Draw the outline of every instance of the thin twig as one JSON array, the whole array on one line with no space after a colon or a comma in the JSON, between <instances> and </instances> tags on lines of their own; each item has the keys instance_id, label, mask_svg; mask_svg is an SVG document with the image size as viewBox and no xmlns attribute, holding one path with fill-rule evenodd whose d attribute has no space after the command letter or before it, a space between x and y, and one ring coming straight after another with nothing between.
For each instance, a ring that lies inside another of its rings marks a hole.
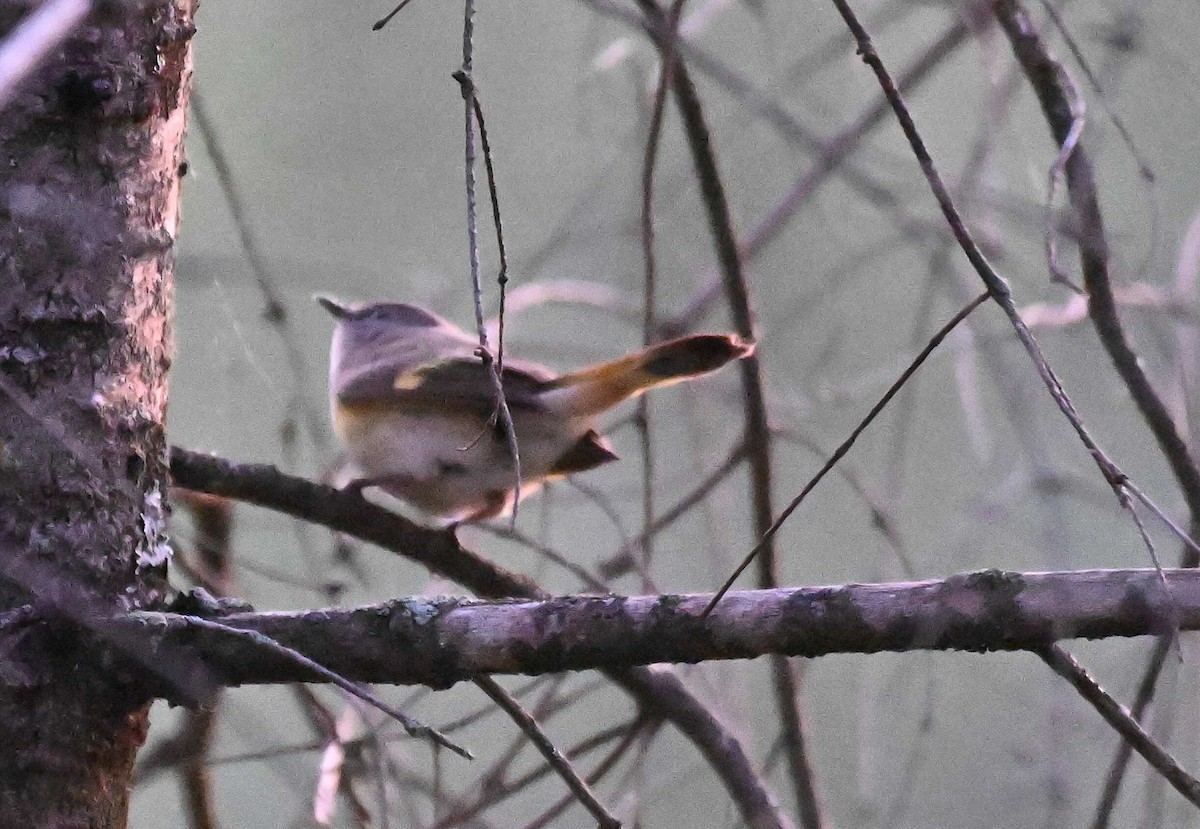
<instances>
[{"instance_id":1,"label":"thin twig","mask_svg":"<svg viewBox=\"0 0 1200 829\"><path fill-rule=\"evenodd\" d=\"M1176 479L1188 507L1192 530L1200 526L1200 472L1168 409L1147 376L1123 329L1109 277L1109 250L1090 159L1083 146L1078 144L1066 167L1068 192L1079 223L1079 253L1089 300L1088 311L1100 339L1157 442ZM1079 96L1069 75L1046 47L1025 9L1014 0L995 0L994 11L1011 44L1014 53L1038 97L1046 120L1057 143L1063 144L1070 131L1070 101ZM1106 823L1128 758L1128 749L1123 745L1118 749L1096 817L1097 826ZM1154 649L1139 688L1147 692L1146 705L1156 683L1150 675L1162 669L1167 649L1162 643ZM1167 525L1186 542L1182 563L1192 568L1200 564L1195 545L1176 523L1168 520ZM1167 518L1133 483L1106 475L1116 491L1121 484L1163 520Z\"/></svg>"},{"instance_id":2,"label":"thin twig","mask_svg":"<svg viewBox=\"0 0 1200 829\"><path fill-rule=\"evenodd\" d=\"M1166 407L1148 379L1128 341L1118 315L1109 277L1109 253L1090 160L1081 143L1070 156L1066 167L1069 195L1080 222L1080 256L1089 297L1089 312L1099 336L1159 445L1179 484L1194 522L1200 520L1200 471L1195 464ZM1039 98L1055 139L1061 146L1072 129L1070 79L1046 49L1023 8L1013 0L996 0L995 10L1016 55ZM1111 485L1117 486L1124 477L1110 460L1096 457ZM1094 457L1099 449L1089 445Z\"/></svg>"},{"instance_id":3,"label":"thin twig","mask_svg":"<svg viewBox=\"0 0 1200 829\"><path fill-rule=\"evenodd\" d=\"M1050 394L1118 498L1120 488L1130 480L1092 436L1018 311L1007 282L995 271L968 230L932 160L903 99L865 31L846 0L832 0L859 44L859 54L874 72L893 109L925 177L955 237L993 299L1001 307ZM1193 515L1200 515L1200 472L1195 467L1166 410L1143 373L1121 330L1107 278L1107 251L1093 187L1086 187L1080 178L1091 184L1091 168L1079 147L1067 164L1068 186L1073 196L1079 191L1090 192L1075 208L1083 214L1082 223L1097 230L1096 236L1085 237L1080 253L1088 255L1083 270L1091 301L1089 305L1100 336L1158 440L1181 485ZM996 0L997 11L1014 44L1014 50L1022 60L1045 59L1045 53L1027 19L1013 0ZM1067 127L1056 120L1051 126L1065 138ZM1061 101L1044 99L1044 109L1057 109ZM1040 64L1025 70L1036 74L1047 67ZM1049 92L1038 86L1039 96Z\"/></svg>"},{"instance_id":4,"label":"thin twig","mask_svg":"<svg viewBox=\"0 0 1200 829\"><path fill-rule=\"evenodd\" d=\"M1084 295L1083 289L1072 281L1063 270L1058 258L1054 201L1058 181L1064 176L1066 167L1080 140L1086 125L1086 107L1083 98L1077 94L1070 97L1070 109L1071 125L1060 146L1059 152L1048 173L1048 183L1046 200L1044 206L1044 235L1047 258L1051 281L1068 287L1077 294Z\"/></svg>"},{"instance_id":5,"label":"thin twig","mask_svg":"<svg viewBox=\"0 0 1200 829\"><path fill-rule=\"evenodd\" d=\"M214 620L192 615L179 614L178 617L190 627L200 628L219 632L226 635L248 639L258 646L275 653L323 677L333 684L398 721L411 737L428 739L436 745L442 746L467 759L473 759L472 753L452 741L436 729L423 724L386 702L370 691L332 671L301 653L257 631L233 627ZM147 620L152 620L155 614L146 614Z\"/></svg>"},{"instance_id":6,"label":"thin twig","mask_svg":"<svg viewBox=\"0 0 1200 829\"><path fill-rule=\"evenodd\" d=\"M870 513L872 526L879 530L894 553L896 561L903 576L909 579L917 579L917 569L905 551L898 527L887 510L873 495L862 482L853 470L847 468L848 463L841 463L836 466L837 472L865 505ZM773 428L774 433L782 440L804 448L821 459L828 460L830 456L828 452L809 436L791 428Z\"/></svg>"},{"instance_id":7,"label":"thin twig","mask_svg":"<svg viewBox=\"0 0 1200 829\"><path fill-rule=\"evenodd\" d=\"M547 736L533 717L502 687L491 677L481 676L474 680L476 685L503 710L526 735L554 770L563 780L574 795L603 827L610 829L619 829L621 824L596 797L587 783L582 779L563 755Z\"/></svg>"},{"instance_id":8,"label":"thin twig","mask_svg":"<svg viewBox=\"0 0 1200 829\"><path fill-rule=\"evenodd\" d=\"M482 704L474 711L466 714L442 725L441 730L445 733L450 734L471 726L483 720L496 713L496 707L491 705ZM544 683L557 681L555 677L542 676L532 678L529 682L517 688L514 692L518 697L531 693ZM410 707L407 703L403 707Z\"/></svg>"},{"instance_id":9,"label":"thin twig","mask_svg":"<svg viewBox=\"0 0 1200 829\"><path fill-rule=\"evenodd\" d=\"M746 456L745 444L742 442L733 448L724 461L699 484L672 506L657 517L643 535L622 545L615 555L601 566L601 574L606 578L611 579L622 575L628 571L638 545L644 544L647 537L655 536L672 525L706 497L739 466Z\"/></svg>"},{"instance_id":10,"label":"thin twig","mask_svg":"<svg viewBox=\"0 0 1200 829\"><path fill-rule=\"evenodd\" d=\"M1166 581L1165 574L1152 539L1145 525L1133 504L1130 502L1127 489L1122 489L1120 495L1122 504L1128 511L1143 542L1146 547L1159 578L1160 583L1169 600L1171 596L1170 588Z\"/></svg>"},{"instance_id":11,"label":"thin twig","mask_svg":"<svg viewBox=\"0 0 1200 829\"><path fill-rule=\"evenodd\" d=\"M930 228L925 222L907 213L905 202L870 171L858 169L849 159L862 140L887 112L886 101L875 103L848 129L827 140L811 130L764 91L753 85L737 72L685 38L679 38L673 43L679 58L726 90L732 99L751 108L757 116L775 128L788 141L816 154L816 167L794 185L775 211L745 236L743 257L752 258L758 247L776 237L789 217L800 207L811 202L806 196L830 175L840 176L874 206L889 209L897 218L897 223L915 238L928 238ZM901 88L919 84L969 39L970 29L960 20L949 26L901 76ZM662 38L663 28L621 5L604 0L582 0L591 8L603 15L640 28L656 40ZM698 294L697 302L706 307L720 295L720 275L715 275ZM692 319L699 314L695 301L676 319Z\"/></svg>"},{"instance_id":12,"label":"thin twig","mask_svg":"<svg viewBox=\"0 0 1200 829\"><path fill-rule=\"evenodd\" d=\"M1177 760L1154 740L1131 715L1129 711L1104 691L1071 654L1059 646L1054 645L1041 650L1038 655L1057 673L1068 681L1129 744L1181 794L1195 806L1200 806L1200 782L1180 766Z\"/></svg>"},{"instance_id":13,"label":"thin twig","mask_svg":"<svg viewBox=\"0 0 1200 829\"><path fill-rule=\"evenodd\" d=\"M1092 829L1108 829L1133 749L1129 742L1122 739L1110 765L1092 823ZM1130 712L1135 721L1142 722L1153 698L1174 637L1158 637L1153 648L1135 694Z\"/></svg>"},{"instance_id":14,"label":"thin twig","mask_svg":"<svg viewBox=\"0 0 1200 829\"><path fill-rule=\"evenodd\" d=\"M1146 273L1160 243L1160 232L1161 220L1159 203L1155 196L1156 175L1113 105L1079 45L1067 27L1060 13L1049 0L1042 0L1042 5L1072 54L1108 117L1117 130L1138 168L1139 175L1143 182L1150 214L1149 245L1145 258L1136 271Z\"/></svg>"},{"instance_id":15,"label":"thin twig","mask_svg":"<svg viewBox=\"0 0 1200 829\"><path fill-rule=\"evenodd\" d=\"M537 541L514 528L484 524L480 524L478 529L489 534L512 541L528 548L544 558L574 574L585 585L590 589L605 593L609 589L607 583L590 572L585 568L547 545Z\"/></svg>"},{"instance_id":16,"label":"thin twig","mask_svg":"<svg viewBox=\"0 0 1200 829\"><path fill-rule=\"evenodd\" d=\"M393 10L374 23L372 27L372 31L378 31L385 27L397 14L409 4L413 0L402 0Z\"/></svg>"},{"instance_id":17,"label":"thin twig","mask_svg":"<svg viewBox=\"0 0 1200 829\"><path fill-rule=\"evenodd\" d=\"M1018 315L1007 285L995 272L970 236L939 176L899 92L895 87L870 41L870 39L844 0L833 0L859 44L859 52L865 61L873 69L893 108L933 192L962 249L1007 316L1027 353L1029 354L1051 395L1119 498L1120 488L1129 480L1103 451L1091 436L1044 357L1032 335ZM1189 506L1194 506L1193 494L1200 491L1192 487L1192 481L1200 481L1200 476L1188 475L1191 465L1185 448L1181 456L1169 450L1164 451L1178 476L1182 472L1184 493L1189 497ZM1014 50L1020 54L1019 42L1030 39L1040 47L1026 18L1016 22L1015 4L1008 4L1008 36L1014 41ZM1120 371L1122 367L1144 380L1131 350L1109 348ZM1085 244L1080 245L1081 254L1097 244L1103 245L1103 226L1100 226L1098 205L1088 204L1085 218L1094 218L1094 226L1099 229L1098 239L1085 239ZM1068 188L1074 195L1076 183L1072 181L1073 168L1083 156L1086 160L1081 163L1090 179L1090 168L1085 157L1077 150L1068 163ZM1148 396L1143 408L1145 414L1149 408L1152 413L1147 415L1153 429L1158 419L1154 404L1158 397ZM1164 422L1165 434L1156 433L1161 443L1176 444L1170 439L1175 433L1168 416ZM1102 292L1106 293L1106 250L1102 261L1104 262ZM1116 324L1114 340L1123 344L1123 333ZM1022 61L1032 78L1038 71ZM1061 136L1065 140L1069 131L1069 126L1055 125L1064 127ZM1052 107L1044 100L1044 106L1049 115ZM1109 322L1115 321L1115 306ZM1006 23L1006 17L1001 13L1001 22ZM1089 270L1085 261L1085 279ZM1138 391L1134 391L1134 398L1139 398ZM1062 109L1069 113L1069 106ZM1097 305L1094 296L1092 306ZM1091 294L1091 284L1087 284Z\"/></svg>"},{"instance_id":18,"label":"thin twig","mask_svg":"<svg viewBox=\"0 0 1200 829\"><path fill-rule=\"evenodd\" d=\"M635 743L643 731L647 729L656 729L658 725L657 721L644 720L636 727L628 731L623 738L600 762L587 779L590 785L594 785L607 775L621 758ZM563 798L536 819L526 825L523 829L540 829L551 824L572 802L569 796Z\"/></svg>"},{"instance_id":19,"label":"thin twig","mask_svg":"<svg viewBox=\"0 0 1200 829\"><path fill-rule=\"evenodd\" d=\"M1035 365L1040 377L1111 485L1118 483L1124 476L1100 449L1082 422L1056 376L1046 361L1039 346L1018 314L1007 282L993 268L966 227L916 127L900 92L875 50L870 38L845 0L832 0L855 37L859 53L875 74L912 148L922 171L951 229L968 259L986 286L991 296L1001 307Z\"/></svg>"},{"instance_id":20,"label":"thin twig","mask_svg":"<svg viewBox=\"0 0 1200 829\"><path fill-rule=\"evenodd\" d=\"M492 153L477 87L470 81L473 89L472 102L479 132L480 144L483 154L498 250L499 268L497 279L499 291L499 307L497 317L497 370L503 377L505 333L506 288L509 281L507 256L504 241L498 190ZM456 73L454 78L461 83L465 82Z\"/></svg>"},{"instance_id":21,"label":"thin twig","mask_svg":"<svg viewBox=\"0 0 1200 829\"><path fill-rule=\"evenodd\" d=\"M275 286L271 272L248 217L247 211L214 121L198 88L193 88L190 101L192 118L208 152L223 197L238 235L239 244L253 275L264 303L262 315L275 331L283 345L293 381L288 407L289 416L298 409L303 418L313 445L324 448L328 439L323 420L308 403L305 394L308 378L307 360L297 341L286 307Z\"/></svg>"},{"instance_id":22,"label":"thin twig","mask_svg":"<svg viewBox=\"0 0 1200 829\"><path fill-rule=\"evenodd\" d=\"M550 766L542 764L504 785L502 789L483 792L473 803L457 806L441 821L430 829L450 829L473 819L480 813L514 796L551 773ZM594 733L568 750L566 756L574 760L599 749L614 740L627 737L630 732L638 732L648 718L641 714L634 718Z\"/></svg>"},{"instance_id":23,"label":"thin twig","mask_svg":"<svg viewBox=\"0 0 1200 829\"><path fill-rule=\"evenodd\" d=\"M1002 80L994 83L984 109L985 116L968 155L956 189L965 212L976 202L997 145L997 136L1011 114L1011 104L1020 83L1020 70L1010 69ZM929 256L930 278L925 281L926 290L910 331L910 347L916 348L928 324L927 315L932 311L934 290L939 281L946 284L959 302L966 302L968 290L960 289L961 281L949 278L951 254L955 240L942 234ZM895 402L894 436L886 441L892 448L892 462L885 477L889 491L898 501L902 488L902 471L906 459L911 426L917 417L915 383ZM973 418L965 393L959 396L969 423L974 420L978 425L971 430L979 439L985 432L982 417ZM995 365L997 359L979 349L972 349L979 351L999 383L1007 373ZM973 343L977 335L969 321L964 330ZM1016 435L1024 441L1028 434L1027 430L1018 427ZM1002 398L1011 411L1014 400L1004 394ZM1042 452L1030 452L1031 459L1042 456Z\"/></svg>"},{"instance_id":24,"label":"thin twig","mask_svg":"<svg viewBox=\"0 0 1200 829\"><path fill-rule=\"evenodd\" d=\"M839 174L875 207L888 209L896 218L896 223L906 235L915 240L928 239L934 229L923 220L908 215L903 200L881 182L854 171L846 162L876 126L882 122L888 110L885 99L871 105L851 125L831 139L812 145L817 154L812 168L795 181L787 191L744 236L742 254L746 261L752 260L778 238L802 207L815 204L814 194L831 176ZM961 45L968 41L969 27L959 21L946 29L930 48L901 73L898 83L900 89L910 89L920 86L936 68L953 56ZM720 276L713 276L695 295L673 321L674 325L681 326L703 315L720 294Z\"/></svg>"},{"instance_id":25,"label":"thin twig","mask_svg":"<svg viewBox=\"0 0 1200 829\"><path fill-rule=\"evenodd\" d=\"M1134 483L1128 480L1122 484L1122 490L1132 495L1165 525L1184 544L1185 553L1193 556L1200 555L1200 545L1172 518ZM1185 561L1184 566L1188 566Z\"/></svg>"},{"instance_id":26,"label":"thin twig","mask_svg":"<svg viewBox=\"0 0 1200 829\"><path fill-rule=\"evenodd\" d=\"M480 346L477 353L491 378L497 408L492 417L498 420L504 431L508 451L514 466L513 506L510 526L515 527L521 496L521 460L512 416L504 393L501 370L491 355L483 309L481 272L476 209L476 194L475 165L476 156L475 135L475 87L473 79L473 42L475 5L474 0L465 0L463 36L463 63L461 69L452 75L458 83L465 105L465 124L464 129L466 212L471 284L477 328Z\"/></svg>"},{"instance_id":27,"label":"thin twig","mask_svg":"<svg viewBox=\"0 0 1200 829\"><path fill-rule=\"evenodd\" d=\"M264 302L263 317L279 327L286 344L291 345L284 333L287 329L287 311L272 278L265 258L262 253L255 233L251 227L232 167L225 153L224 144L217 132L215 123L208 110L205 100L197 90L193 90L191 102L192 116L198 132L206 147L223 196L238 234L239 244L249 264Z\"/></svg>"},{"instance_id":28,"label":"thin twig","mask_svg":"<svg viewBox=\"0 0 1200 829\"><path fill-rule=\"evenodd\" d=\"M494 795L503 790L506 778L516 760L529 743L529 736L523 731L519 731L506 748L498 753L489 769L478 778L476 786L481 793L480 800L486 802L491 799L487 795ZM553 694L558 685L566 678L562 674L553 679L553 687L546 689L533 714L535 719L542 719L544 715L545 703ZM489 700L485 706L486 710L504 715L506 711ZM449 813L461 812L461 804L447 803ZM519 692L514 692L512 696L520 696ZM552 771L549 766L541 766Z\"/></svg>"},{"instance_id":29,"label":"thin twig","mask_svg":"<svg viewBox=\"0 0 1200 829\"><path fill-rule=\"evenodd\" d=\"M720 600L763 547L778 531L782 525L815 487L850 449L861 434L887 405L949 333L991 296L985 292L978 296L962 309L935 334L921 351L845 440L834 452L794 499L788 505L767 531L760 542L746 557L717 593L703 613L708 616Z\"/></svg>"},{"instance_id":30,"label":"thin twig","mask_svg":"<svg viewBox=\"0 0 1200 829\"><path fill-rule=\"evenodd\" d=\"M1081 69L1084 75L1139 168L1139 174L1145 181L1152 183L1157 179L1151 166L1141 152L1121 117L1113 108L1107 94L1059 12L1049 0L1042 0L1042 5Z\"/></svg>"}]
</instances>

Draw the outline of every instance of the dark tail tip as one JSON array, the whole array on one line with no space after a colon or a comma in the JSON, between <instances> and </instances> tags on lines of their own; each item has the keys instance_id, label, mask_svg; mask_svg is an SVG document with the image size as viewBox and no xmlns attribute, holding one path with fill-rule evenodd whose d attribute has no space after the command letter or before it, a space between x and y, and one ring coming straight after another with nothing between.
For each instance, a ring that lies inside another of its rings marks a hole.
<instances>
[{"instance_id":1,"label":"dark tail tip","mask_svg":"<svg viewBox=\"0 0 1200 829\"><path fill-rule=\"evenodd\" d=\"M733 360L743 358L754 352L755 345L734 335L703 334L683 337L652 348L641 368L649 375L662 378L689 377L714 371Z\"/></svg>"},{"instance_id":2,"label":"dark tail tip","mask_svg":"<svg viewBox=\"0 0 1200 829\"><path fill-rule=\"evenodd\" d=\"M314 294L313 299L335 317L339 319L345 318L349 312L349 308L335 298L327 294Z\"/></svg>"}]
</instances>

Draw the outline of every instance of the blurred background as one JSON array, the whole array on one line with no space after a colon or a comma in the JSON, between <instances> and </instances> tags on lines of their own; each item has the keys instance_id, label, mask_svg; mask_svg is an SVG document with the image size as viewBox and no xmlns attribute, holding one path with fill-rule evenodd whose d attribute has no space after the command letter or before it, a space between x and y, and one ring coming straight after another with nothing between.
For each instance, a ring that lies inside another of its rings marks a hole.
<instances>
[{"instance_id":1,"label":"blurred background","mask_svg":"<svg viewBox=\"0 0 1200 829\"><path fill-rule=\"evenodd\" d=\"M194 81L202 112L193 114L179 256L170 442L318 478L338 459L325 401L330 320L311 295L415 301L469 328L473 319L465 228L462 97L450 74L462 64L462 8L416 1L378 33L370 28L390 7L295 1L283 4L205 3L199 14ZM900 132L831 4L692 0L681 26L746 258L773 423L776 509L792 498L930 337L982 287L952 240ZM1042 386L999 310L987 304L950 338L780 533L779 568L786 585L940 577L981 567L1020 570L1149 566L1147 550ZM514 311L507 318L508 353L563 369L622 354L642 344L641 170L659 64L629 2L483 3L476 25L475 75L496 162ZM1089 826L1117 739L1098 716L1031 654L915 654L824 658L801 666L813 761L830 826ZM935 160L1090 427L1121 466L1179 521L1187 517L1171 475L1070 290L1049 280L1044 235L1048 174L1056 149L1001 31L959 3L874 0L854 4L895 76L917 68L907 99ZM1189 436L1195 425L1197 211L1200 207L1200 18L1193 3L1091 0L1058 7L1104 94L1091 87L1041 5L1029 9L1087 94L1086 145L1096 162L1124 319L1148 370ZM563 594L583 590L578 576L537 551L545 547L610 580L617 593L712 591L754 543L747 472L739 465L693 510L656 536L642 573L617 566L643 530L641 439L625 408L606 424L623 460L525 501L516 526L526 544L481 527L461 530L465 544ZM220 826L312 827L322 740L293 689L233 689L222 701L209 759ZM253 507L234 507L233 590L261 610L361 604L409 594L465 592L371 546L347 551L329 533ZM430 826L478 796L483 777L519 734L495 712L454 732L480 758L472 763L387 735L385 758L366 750L356 787L372 826ZM736 811L695 749L670 728L639 734L596 789L624 820L648 827L739 826ZM739 442L743 418L736 370L654 393L649 404L655 512L667 511L719 468ZM716 277L714 251L676 111L668 106L655 182L658 315L681 315ZM774 746L779 729L767 663L682 668L686 680L748 742L792 815L792 789ZM590 674L550 681L504 680L531 706L543 704L548 733L564 748L635 717L631 701ZM1150 723L1188 768L1200 767L1195 642L1186 637L1169 665ZM1200 816L1135 758L1112 825L1200 827ZM1151 643L1112 641L1070 646L1117 698L1130 700ZM149 770L134 799L133 827L186 826L186 803L175 775ZM384 688L385 696L435 726L488 708L482 693L468 685L440 693ZM525 827L566 793L551 776L462 825ZM495 244L486 206L481 209L486 313L497 312ZM1064 270L1079 279L1061 185L1053 209ZM732 330L720 294L689 322L692 330ZM175 536L185 559L198 541L186 509L176 509ZM150 744L171 734L180 713L156 707ZM340 798L331 826L366 825L349 797ZM1178 560L1178 542L1151 524L1164 563ZM586 826L591 819L575 804L546 825ZM528 747L510 766L514 776L540 762ZM264 265L257 276L240 234L249 233ZM337 716L346 704L321 687L314 693ZM353 733L396 734L396 726L372 721ZM287 313L282 323L264 316L273 296ZM581 763L589 772L618 737ZM222 185L223 157L239 207Z\"/></svg>"}]
</instances>

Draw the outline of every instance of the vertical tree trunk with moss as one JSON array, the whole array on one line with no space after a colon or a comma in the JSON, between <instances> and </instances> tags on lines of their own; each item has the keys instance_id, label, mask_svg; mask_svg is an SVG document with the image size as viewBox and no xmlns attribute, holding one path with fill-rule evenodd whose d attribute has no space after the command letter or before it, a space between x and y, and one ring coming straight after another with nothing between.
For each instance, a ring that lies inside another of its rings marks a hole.
<instances>
[{"instance_id":1,"label":"vertical tree trunk with moss","mask_svg":"<svg viewBox=\"0 0 1200 829\"><path fill-rule=\"evenodd\" d=\"M135 663L121 658L85 624L88 615L151 605L163 588L166 372L170 362L171 268L177 230L194 0L97 2L92 13L20 88L0 116L0 743L0 827L122 827L126 825L131 768L147 724L148 700ZM34 4L0 1L0 35L6 36Z\"/></svg>"}]
</instances>

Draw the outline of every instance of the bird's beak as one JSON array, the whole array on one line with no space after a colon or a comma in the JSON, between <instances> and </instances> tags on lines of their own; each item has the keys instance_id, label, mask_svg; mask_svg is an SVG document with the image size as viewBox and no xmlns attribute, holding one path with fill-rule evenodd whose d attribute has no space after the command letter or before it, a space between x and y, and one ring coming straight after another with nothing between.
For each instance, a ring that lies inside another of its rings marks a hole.
<instances>
[{"instance_id":1,"label":"bird's beak","mask_svg":"<svg viewBox=\"0 0 1200 829\"><path fill-rule=\"evenodd\" d=\"M343 319L349 315L350 309L331 296L324 294L317 294L312 298L322 306L337 319Z\"/></svg>"}]
</instances>

